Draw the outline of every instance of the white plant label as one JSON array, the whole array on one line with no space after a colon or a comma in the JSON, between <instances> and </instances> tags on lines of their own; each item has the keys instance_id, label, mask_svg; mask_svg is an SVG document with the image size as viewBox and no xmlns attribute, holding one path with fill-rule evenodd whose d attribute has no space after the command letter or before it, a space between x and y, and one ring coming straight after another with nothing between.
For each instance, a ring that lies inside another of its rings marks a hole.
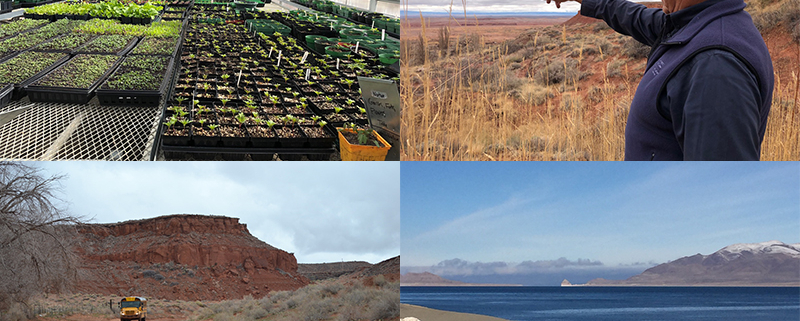
<instances>
[{"instance_id":1,"label":"white plant label","mask_svg":"<svg viewBox=\"0 0 800 321\"><path fill-rule=\"evenodd\" d=\"M309 52L307 50L304 54L302 59L301 60L300 64L306 63L305 62L308 56Z\"/></svg>"},{"instance_id":2,"label":"white plant label","mask_svg":"<svg viewBox=\"0 0 800 321\"><path fill-rule=\"evenodd\" d=\"M373 19L372 23L371 28L374 28L375 22Z\"/></svg>"},{"instance_id":3,"label":"white plant label","mask_svg":"<svg viewBox=\"0 0 800 321\"><path fill-rule=\"evenodd\" d=\"M360 41L357 41L355 46L355 50L354 50L357 55L358 53L359 45Z\"/></svg>"},{"instance_id":4,"label":"white plant label","mask_svg":"<svg viewBox=\"0 0 800 321\"><path fill-rule=\"evenodd\" d=\"M341 59L337 58L336 63L336 67L337 71L339 68L340 60Z\"/></svg>"},{"instance_id":5,"label":"white plant label","mask_svg":"<svg viewBox=\"0 0 800 321\"><path fill-rule=\"evenodd\" d=\"M281 60L282 56L282 52L283 51L279 50L277 62L277 67L281 66L280 65Z\"/></svg>"},{"instance_id":6,"label":"white plant label","mask_svg":"<svg viewBox=\"0 0 800 321\"><path fill-rule=\"evenodd\" d=\"M381 36L381 41L385 41L385 29L380 30L382 31Z\"/></svg>"},{"instance_id":7,"label":"white plant label","mask_svg":"<svg viewBox=\"0 0 800 321\"><path fill-rule=\"evenodd\" d=\"M239 84L241 79L242 73L242 69L240 69L240 70L237 81L237 87L239 87Z\"/></svg>"},{"instance_id":8,"label":"white plant label","mask_svg":"<svg viewBox=\"0 0 800 321\"><path fill-rule=\"evenodd\" d=\"M308 80L309 79L311 70L309 69L307 69L305 77L305 80Z\"/></svg>"},{"instance_id":9,"label":"white plant label","mask_svg":"<svg viewBox=\"0 0 800 321\"><path fill-rule=\"evenodd\" d=\"M269 53L268 58L271 58L271 55L274 49L274 47L271 47Z\"/></svg>"}]
</instances>

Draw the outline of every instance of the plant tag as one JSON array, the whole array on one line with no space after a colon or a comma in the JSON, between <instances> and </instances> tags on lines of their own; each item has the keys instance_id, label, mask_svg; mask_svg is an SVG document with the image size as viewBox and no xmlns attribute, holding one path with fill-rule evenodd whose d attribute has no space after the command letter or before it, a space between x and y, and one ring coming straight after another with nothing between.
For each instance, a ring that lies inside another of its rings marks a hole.
<instances>
[{"instance_id":1,"label":"plant tag","mask_svg":"<svg viewBox=\"0 0 800 321\"><path fill-rule=\"evenodd\" d=\"M374 29L375 27L374 28L375 22L373 19L371 27L372 28Z\"/></svg>"},{"instance_id":2,"label":"plant tag","mask_svg":"<svg viewBox=\"0 0 800 321\"><path fill-rule=\"evenodd\" d=\"M237 87L239 87L239 85L241 78L242 74L242 70L240 67L240 70L237 81Z\"/></svg>"},{"instance_id":3,"label":"plant tag","mask_svg":"<svg viewBox=\"0 0 800 321\"><path fill-rule=\"evenodd\" d=\"M355 50L354 50L357 55L358 53L358 52L360 41L357 41L355 46Z\"/></svg>"},{"instance_id":4,"label":"plant tag","mask_svg":"<svg viewBox=\"0 0 800 321\"><path fill-rule=\"evenodd\" d=\"M337 58L336 63L336 67L337 71L339 68L340 60L341 59Z\"/></svg>"},{"instance_id":5,"label":"plant tag","mask_svg":"<svg viewBox=\"0 0 800 321\"><path fill-rule=\"evenodd\" d=\"M271 55L274 49L274 47L271 47L269 53L268 58L271 58Z\"/></svg>"},{"instance_id":6,"label":"plant tag","mask_svg":"<svg viewBox=\"0 0 800 321\"><path fill-rule=\"evenodd\" d=\"M307 50L304 54L303 58L301 60L300 64L306 63L305 62L308 56L309 52Z\"/></svg>"},{"instance_id":7,"label":"plant tag","mask_svg":"<svg viewBox=\"0 0 800 321\"><path fill-rule=\"evenodd\" d=\"M280 49L278 55L277 67L281 66L280 65L281 60L282 56L282 52Z\"/></svg>"},{"instance_id":8,"label":"plant tag","mask_svg":"<svg viewBox=\"0 0 800 321\"><path fill-rule=\"evenodd\" d=\"M309 69L307 69L305 77L305 80L308 80L309 79L311 70Z\"/></svg>"},{"instance_id":9,"label":"plant tag","mask_svg":"<svg viewBox=\"0 0 800 321\"><path fill-rule=\"evenodd\" d=\"M381 37L381 41L385 41L385 29L382 29Z\"/></svg>"}]
</instances>

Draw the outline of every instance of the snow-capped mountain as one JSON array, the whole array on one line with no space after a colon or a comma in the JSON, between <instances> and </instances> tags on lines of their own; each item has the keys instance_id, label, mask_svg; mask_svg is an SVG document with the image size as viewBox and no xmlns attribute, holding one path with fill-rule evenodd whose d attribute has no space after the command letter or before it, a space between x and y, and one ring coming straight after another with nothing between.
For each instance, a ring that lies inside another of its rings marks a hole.
<instances>
[{"instance_id":1,"label":"snow-capped mountain","mask_svg":"<svg viewBox=\"0 0 800 321\"><path fill-rule=\"evenodd\" d=\"M788 244L778 241L767 241L769 242L755 243L741 243L728 246L714 253L721 255L730 260L737 258L743 255L768 254L784 254L796 257L800 257L800 243L796 244Z\"/></svg>"},{"instance_id":2,"label":"snow-capped mountain","mask_svg":"<svg viewBox=\"0 0 800 321\"><path fill-rule=\"evenodd\" d=\"M720 250L709 255L698 254L681 258L671 262L658 265L647 270L640 274L623 281L593 280L589 284L650 285L791 285L800 286L800 244L788 244L778 241L769 242L736 244L724 247Z\"/></svg>"}]
</instances>

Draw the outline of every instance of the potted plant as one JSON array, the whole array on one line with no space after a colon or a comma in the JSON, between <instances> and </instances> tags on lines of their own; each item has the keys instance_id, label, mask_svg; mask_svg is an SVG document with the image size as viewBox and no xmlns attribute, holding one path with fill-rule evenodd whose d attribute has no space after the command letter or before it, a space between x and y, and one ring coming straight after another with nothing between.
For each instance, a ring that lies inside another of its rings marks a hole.
<instances>
[{"instance_id":1,"label":"potted plant","mask_svg":"<svg viewBox=\"0 0 800 321\"><path fill-rule=\"evenodd\" d=\"M337 128L339 143L340 154L343 161L384 161L388 152L391 147L375 130L359 128L354 124L346 124L344 128Z\"/></svg>"}]
</instances>

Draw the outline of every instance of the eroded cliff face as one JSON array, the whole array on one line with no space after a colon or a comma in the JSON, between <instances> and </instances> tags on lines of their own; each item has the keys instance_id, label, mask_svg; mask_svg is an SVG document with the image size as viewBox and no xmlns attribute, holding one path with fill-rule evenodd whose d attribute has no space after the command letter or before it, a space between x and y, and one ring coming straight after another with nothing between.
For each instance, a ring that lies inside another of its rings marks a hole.
<instances>
[{"instance_id":1,"label":"eroded cliff face","mask_svg":"<svg viewBox=\"0 0 800 321\"><path fill-rule=\"evenodd\" d=\"M79 228L79 244L76 251L82 258L83 265L79 271L79 280L75 288L82 292L127 295L149 295L169 299L200 300L214 300L239 298L245 295L262 296L273 290L293 290L308 284L308 280L297 272L297 263L294 255L273 247L255 238L237 218L195 215L171 215L156 218L111 224L89 224Z\"/></svg>"}]
</instances>

